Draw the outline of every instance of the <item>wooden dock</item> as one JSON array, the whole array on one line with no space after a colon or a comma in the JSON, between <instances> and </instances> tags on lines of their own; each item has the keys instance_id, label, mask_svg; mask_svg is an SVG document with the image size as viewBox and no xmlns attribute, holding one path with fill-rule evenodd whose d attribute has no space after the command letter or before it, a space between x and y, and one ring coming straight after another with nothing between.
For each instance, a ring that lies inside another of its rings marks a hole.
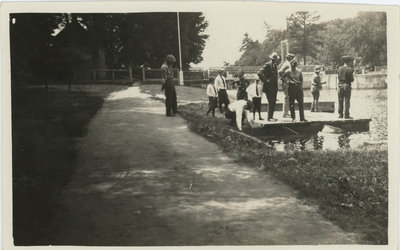
<instances>
[{"instance_id":1,"label":"wooden dock","mask_svg":"<svg viewBox=\"0 0 400 250\"><path fill-rule=\"evenodd\" d=\"M256 120L253 120L253 116L252 112L246 111L246 115L251 127L250 131L245 131L254 134L259 134L263 135L270 134L278 134L287 133L291 134L310 133L321 131L324 127L326 125L330 126L339 130L356 132L355 131L363 132L364 131L369 131L369 124L371 120L370 118L355 117L352 119L339 119L336 114L320 112L315 112L305 111L305 117L308 122L301 122L299 119L299 114L296 110L296 121L293 123L291 118L282 118L283 112L275 112L273 117L279 121L273 122L267 121L267 112L262 112L262 117L266 120L258 120L258 114L256 114Z\"/></svg>"},{"instance_id":2,"label":"wooden dock","mask_svg":"<svg viewBox=\"0 0 400 250\"><path fill-rule=\"evenodd\" d=\"M333 113L335 110L335 102L331 102L327 101L329 102L319 102L318 104L318 108L320 112L328 112ZM283 104L281 103L276 103L275 107L275 111L283 111ZM263 112L267 112L268 110L268 103L262 103L261 106L261 111ZM304 110L311 110L311 102L304 102ZM295 109L298 110L298 105L296 101L295 105Z\"/></svg>"}]
</instances>

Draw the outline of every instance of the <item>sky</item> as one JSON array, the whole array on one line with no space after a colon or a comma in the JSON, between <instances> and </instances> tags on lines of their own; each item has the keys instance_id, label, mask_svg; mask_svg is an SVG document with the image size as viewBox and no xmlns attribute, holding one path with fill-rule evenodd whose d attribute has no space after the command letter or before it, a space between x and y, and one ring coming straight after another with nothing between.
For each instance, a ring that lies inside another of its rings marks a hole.
<instances>
[{"instance_id":1,"label":"sky","mask_svg":"<svg viewBox=\"0 0 400 250\"><path fill-rule=\"evenodd\" d=\"M239 59L242 52L239 51L244 35L247 31L250 37L261 42L264 40L267 30L264 23L268 23L272 29L286 29L286 17L295 12L302 9L295 10L283 4L279 6L261 8L259 5L254 7L250 6L246 9L229 11L219 10L207 10L203 12L209 25L205 32L209 36L203 54L203 61L196 65L191 65L194 67L217 67L222 66L224 61L228 62L232 64ZM333 11L327 7L322 8L317 6L315 9L321 17L320 22L331 20L338 18L346 18L355 17L359 10L355 8L343 8L339 11ZM315 11L308 8L309 11Z\"/></svg>"}]
</instances>

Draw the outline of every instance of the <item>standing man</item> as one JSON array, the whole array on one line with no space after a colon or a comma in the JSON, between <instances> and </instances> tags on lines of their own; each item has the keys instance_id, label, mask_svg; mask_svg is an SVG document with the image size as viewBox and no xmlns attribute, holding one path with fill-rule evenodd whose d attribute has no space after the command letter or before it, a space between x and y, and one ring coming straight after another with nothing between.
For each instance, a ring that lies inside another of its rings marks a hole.
<instances>
[{"instance_id":1,"label":"standing man","mask_svg":"<svg viewBox=\"0 0 400 250\"><path fill-rule=\"evenodd\" d=\"M307 121L304 116L304 95L302 87L303 83L303 78L302 73L301 71L297 69L297 59L296 61L295 59L291 61L291 68L286 71L282 76L283 80L285 80L288 84L289 85L288 89L289 97L290 111L293 123L295 120L295 100L297 100L300 116L300 121L307 122Z\"/></svg>"},{"instance_id":2,"label":"standing man","mask_svg":"<svg viewBox=\"0 0 400 250\"><path fill-rule=\"evenodd\" d=\"M354 80L354 76L353 75L354 71L352 67L353 65L353 58L349 56L342 56L341 59L344 63L344 66L340 67L338 71L338 95L339 103L338 108L339 118L343 118L343 104L345 104L344 114L344 118L349 119L353 119L350 116L349 110L350 106L351 90L351 84Z\"/></svg>"},{"instance_id":3,"label":"standing man","mask_svg":"<svg viewBox=\"0 0 400 250\"><path fill-rule=\"evenodd\" d=\"M278 75L277 66L279 59L279 55L275 52L274 52L269 56L271 60L267 63L259 70L257 74L262 82L263 82L263 92L265 92L268 100L269 105L268 112L268 121L274 122L278 120L273 118L275 107L278 88Z\"/></svg>"},{"instance_id":4,"label":"standing man","mask_svg":"<svg viewBox=\"0 0 400 250\"><path fill-rule=\"evenodd\" d=\"M166 98L165 102L166 110L166 116L174 116L177 112L177 102L176 91L173 82L174 75L173 73L172 64L176 62L176 60L174 56L170 54L168 54L165 59L164 63L162 64L161 69L162 86L161 91L165 90L165 94Z\"/></svg>"},{"instance_id":5,"label":"standing man","mask_svg":"<svg viewBox=\"0 0 400 250\"><path fill-rule=\"evenodd\" d=\"M285 118L290 117L289 113L289 104L288 83L284 80L282 78L282 86L284 91L284 95L283 110L283 117ZM280 77L286 72L286 70L290 69L290 63L295 57L295 55L290 53L289 52L286 56L286 60L282 65L278 72Z\"/></svg>"},{"instance_id":6,"label":"standing man","mask_svg":"<svg viewBox=\"0 0 400 250\"><path fill-rule=\"evenodd\" d=\"M214 81L214 85L216 88L218 92L219 107L220 113L223 113L222 106L223 103L225 107L224 106L225 110L228 106L230 102L227 94L226 87L227 89L225 77L223 75L223 70L218 70L218 74Z\"/></svg>"}]
</instances>

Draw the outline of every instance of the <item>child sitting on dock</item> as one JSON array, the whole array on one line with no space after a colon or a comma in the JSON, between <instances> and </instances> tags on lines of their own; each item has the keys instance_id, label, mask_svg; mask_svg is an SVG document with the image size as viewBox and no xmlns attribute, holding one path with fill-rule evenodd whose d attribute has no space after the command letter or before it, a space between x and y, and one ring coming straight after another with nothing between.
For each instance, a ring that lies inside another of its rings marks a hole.
<instances>
[{"instance_id":1,"label":"child sitting on dock","mask_svg":"<svg viewBox=\"0 0 400 250\"><path fill-rule=\"evenodd\" d=\"M311 105L311 112L317 112L318 110L318 104L320 93L321 88L322 90L322 84L324 84L327 82L323 82L322 83L320 74L321 68L320 66L316 66L314 70L313 80L311 86L311 90L310 88L313 97L313 101Z\"/></svg>"},{"instance_id":2,"label":"child sitting on dock","mask_svg":"<svg viewBox=\"0 0 400 250\"><path fill-rule=\"evenodd\" d=\"M304 116L304 99L303 101L304 95L302 87L303 83L303 78L302 73L301 71L297 69L297 64L298 64L296 59L293 59L290 63L291 67L290 69L286 69L288 70L282 75L281 79L285 81L289 84L288 91L289 95L289 99L290 111L293 123L295 120L295 100L297 100L300 116L300 121L306 122L307 121Z\"/></svg>"},{"instance_id":3,"label":"child sitting on dock","mask_svg":"<svg viewBox=\"0 0 400 250\"><path fill-rule=\"evenodd\" d=\"M218 94L217 90L214 85L214 80L215 79L211 78L209 79L209 83L207 87L207 93L209 100L209 105L208 103L209 108L206 114L207 116L211 111L212 113L212 117L216 116L215 115L215 109L218 105Z\"/></svg>"}]
</instances>

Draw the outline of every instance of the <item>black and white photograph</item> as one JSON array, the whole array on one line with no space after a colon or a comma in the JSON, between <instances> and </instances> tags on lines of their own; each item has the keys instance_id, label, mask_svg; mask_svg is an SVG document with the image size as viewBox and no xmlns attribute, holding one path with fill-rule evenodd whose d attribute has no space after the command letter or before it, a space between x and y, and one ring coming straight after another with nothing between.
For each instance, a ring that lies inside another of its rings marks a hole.
<instances>
[{"instance_id":1,"label":"black and white photograph","mask_svg":"<svg viewBox=\"0 0 400 250\"><path fill-rule=\"evenodd\" d=\"M341 249L395 249L398 245L399 67L400 6L383 5L245 1L149 2L8 2L1 5L2 62L2 143L3 249L110 247L118 249L151 247L264 248Z\"/></svg>"}]
</instances>

